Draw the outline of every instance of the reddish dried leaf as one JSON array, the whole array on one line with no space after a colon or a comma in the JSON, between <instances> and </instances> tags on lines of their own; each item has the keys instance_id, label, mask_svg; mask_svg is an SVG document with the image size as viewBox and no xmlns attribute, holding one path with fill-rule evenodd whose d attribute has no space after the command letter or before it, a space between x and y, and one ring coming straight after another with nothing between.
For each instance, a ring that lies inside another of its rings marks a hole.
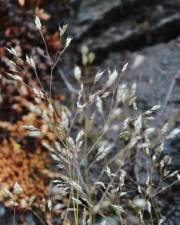
<instances>
[{"instance_id":1,"label":"reddish dried leaf","mask_svg":"<svg viewBox=\"0 0 180 225\"><path fill-rule=\"evenodd\" d=\"M56 32L48 38L48 43L51 48L55 50L59 49L61 46L60 38L59 33L60 32Z\"/></svg>"},{"instance_id":2,"label":"reddish dried leaf","mask_svg":"<svg viewBox=\"0 0 180 225\"><path fill-rule=\"evenodd\" d=\"M1 57L4 56L6 51L5 52L5 48L1 47L0 50L0 55Z\"/></svg>"},{"instance_id":3,"label":"reddish dried leaf","mask_svg":"<svg viewBox=\"0 0 180 225\"><path fill-rule=\"evenodd\" d=\"M41 8L41 9L37 7L36 7L35 11L35 15L37 16L42 20L49 20L51 16L46 12L45 11L45 10Z\"/></svg>"}]
</instances>

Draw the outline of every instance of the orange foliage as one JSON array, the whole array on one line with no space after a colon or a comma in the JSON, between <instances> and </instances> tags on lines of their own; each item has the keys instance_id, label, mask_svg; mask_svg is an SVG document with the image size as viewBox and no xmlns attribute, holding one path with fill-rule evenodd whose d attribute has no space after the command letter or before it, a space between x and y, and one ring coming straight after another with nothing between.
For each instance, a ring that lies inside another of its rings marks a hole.
<instances>
[{"instance_id":1,"label":"orange foliage","mask_svg":"<svg viewBox=\"0 0 180 225\"><path fill-rule=\"evenodd\" d=\"M0 117L0 194L0 201L4 202L6 206L12 206L16 203L19 208L29 208L28 202L32 197L36 197L36 201L32 205L38 207L43 198L47 198L49 194L49 190L48 185L50 178L54 177L56 174L50 170L52 162L49 152L43 148L42 143L44 141L51 143L56 137L55 132L50 129L48 124L40 116L43 111L47 110L46 104L39 99L38 104L33 100L35 97L31 91L22 84L15 86L20 93L14 96L10 91L8 94L8 85L4 86L6 82L1 84L4 88L6 95L11 94L7 99L2 98L0 104L1 108L5 110L7 104L9 108L8 111L9 115L12 115L17 119L11 123L11 118L9 118L4 111L4 115ZM22 187L23 191L22 193L14 198L7 198L4 193L4 187L13 193L13 188L16 182ZM25 125L29 125L31 124L38 128L43 133L38 137L30 137L28 131L22 127ZM33 107L34 110L29 110ZM9 89L13 92L12 88ZM2 120L1 117L5 117ZM30 97L33 99L28 99Z\"/></svg>"},{"instance_id":2,"label":"orange foliage","mask_svg":"<svg viewBox=\"0 0 180 225\"><path fill-rule=\"evenodd\" d=\"M39 203L39 199L47 197L48 193L48 184L49 172L47 167L50 163L47 152L44 152L40 149L36 149L35 153L30 153L21 148L21 146L16 143L12 138L9 142L5 140L1 143L0 160L0 171L1 169L0 182L1 186L0 199L1 201L5 201L6 206L12 206L14 203L14 199L6 199L6 196L4 196L4 186L9 190L13 190L13 188L16 182L22 187L23 191L16 199L16 203L17 202L21 208L29 208L28 203L31 197L36 196L37 200L35 204Z\"/></svg>"}]
</instances>

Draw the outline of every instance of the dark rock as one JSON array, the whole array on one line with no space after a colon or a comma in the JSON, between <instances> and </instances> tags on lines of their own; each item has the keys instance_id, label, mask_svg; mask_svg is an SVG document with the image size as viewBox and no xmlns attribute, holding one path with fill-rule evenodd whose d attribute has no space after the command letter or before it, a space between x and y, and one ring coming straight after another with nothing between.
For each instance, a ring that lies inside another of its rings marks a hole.
<instances>
[{"instance_id":1,"label":"dark rock","mask_svg":"<svg viewBox=\"0 0 180 225\"><path fill-rule=\"evenodd\" d=\"M13 223L13 214L11 214L10 210L4 207L4 206L1 202L0 204L0 225L12 225Z\"/></svg>"},{"instance_id":2,"label":"dark rock","mask_svg":"<svg viewBox=\"0 0 180 225\"><path fill-rule=\"evenodd\" d=\"M30 212L26 214L25 219L28 225L39 225L39 223L37 223L32 213Z\"/></svg>"},{"instance_id":3,"label":"dark rock","mask_svg":"<svg viewBox=\"0 0 180 225\"><path fill-rule=\"evenodd\" d=\"M0 217L3 217L4 216L6 212L5 208L1 203L0 208Z\"/></svg>"},{"instance_id":4,"label":"dark rock","mask_svg":"<svg viewBox=\"0 0 180 225\"><path fill-rule=\"evenodd\" d=\"M105 1L88 0L84 1L74 1L79 3L73 15L67 19L74 37L74 42L79 41L80 43L75 45L76 50L73 49L77 56L77 50L82 45L88 45L90 49L95 51L96 55L96 63L103 62L106 66L121 68L124 61L133 61L123 80L132 83L133 81L137 82L138 98L139 103L144 110L156 104L163 104L172 80L179 69L179 58L180 54L178 50L180 43L178 39L167 44L159 44L151 48L146 48L138 52L137 49L141 49L145 46L161 42L168 41L173 38L178 36L180 32L180 19L179 10L180 4L179 0L173 1L167 0L163 1L147 1L133 0L123 1L119 0ZM162 114L166 119L178 106L179 98L178 85L175 85L171 97L168 102L172 107L167 109L167 114ZM133 55L126 52L124 50L136 51Z\"/></svg>"},{"instance_id":5,"label":"dark rock","mask_svg":"<svg viewBox=\"0 0 180 225\"><path fill-rule=\"evenodd\" d=\"M178 36L180 28L180 19L179 10L180 4L178 0L174 1L166 0L162 2L158 0L154 1L143 0L99 0L101 1L93 0L87 0L85 1L76 1L72 3L72 8L74 8L74 12L66 18L66 20L70 26L70 31L75 41L80 41L81 44L89 46L89 48L97 53L96 60L102 61L107 57L110 52L123 50L124 49L133 50L133 51L148 45L152 45L160 42L167 41ZM75 6L74 6L75 2L79 3Z\"/></svg>"},{"instance_id":6,"label":"dark rock","mask_svg":"<svg viewBox=\"0 0 180 225\"><path fill-rule=\"evenodd\" d=\"M180 168L180 129L176 128L167 136L163 143L163 155L167 155L171 157L171 162L169 166L171 167L171 170L179 170Z\"/></svg>"},{"instance_id":7,"label":"dark rock","mask_svg":"<svg viewBox=\"0 0 180 225\"><path fill-rule=\"evenodd\" d=\"M98 60L102 60L99 58L103 55L106 56L110 52L116 51L114 52L120 51L126 49L134 51L147 45L152 45L152 44L165 41L177 36L177 31L180 27L180 15L176 13L168 16L164 15L163 17L159 19L155 22L151 22L151 20L145 20L139 23L135 23L128 19L124 21L114 24L108 29L96 37L92 38L91 37L84 41L82 45L86 45L96 53Z\"/></svg>"},{"instance_id":8,"label":"dark rock","mask_svg":"<svg viewBox=\"0 0 180 225\"><path fill-rule=\"evenodd\" d=\"M157 5L162 1L156 0L157 1L152 0L151 2L147 0L110 0L112 1L104 0L88 0L84 1L76 1L79 2L79 7L75 10L73 15L70 19L70 23L72 27L72 32L75 38L81 38L86 34L88 34L88 36L96 36L96 33L100 33L101 31L110 27L113 26L113 22L117 22L123 20L133 12L138 10L135 9L140 7L142 8L145 6ZM177 3L174 3L173 6Z\"/></svg>"},{"instance_id":9,"label":"dark rock","mask_svg":"<svg viewBox=\"0 0 180 225\"><path fill-rule=\"evenodd\" d=\"M178 82L175 82L173 89L169 96L167 104L165 104L167 99L168 92L173 81L179 70L180 60L180 53L179 49L180 43L180 38L165 44L161 44L151 47L145 48L141 51L131 54L133 53L126 52L110 54L109 58L103 63L103 67L118 68L120 72L124 63L129 62L129 66L122 79L121 78L121 83L126 83L130 86L135 81L137 85L137 101L138 105L141 110L146 110L154 105L165 105L163 113L160 111L160 117L157 122L162 124L166 119L166 121L171 117L176 121L180 121L179 110L180 95L179 86Z\"/></svg>"},{"instance_id":10,"label":"dark rock","mask_svg":"<svg viewBox=\"0 0 180 225\"><path fill-rule=\"evenodd\" d=\"M107 225L119 225L118 219L116 217L112 217L108 216L110 217L104 217L103 219L93 225L102 225L100 224Z\"/></svg>"},{"instance_id":11,"label":"dark rock","mask_svg":"<svg viewBox=\"0 0 180 225\"><path fill-rule=\"evenodd\" d=\"M167 211L165 223L167 225L179 225L180 211L180 199L173 199L171 202L171 203L168 208Z\"/></svg>"},{"instance_id":12,"label":"dark rock","mask_svg":"<svg viewBox=\"0 0 180 225\"><path fill-rule=\"evenodd\" d=\"M32 212L28 212L24 214L15 212L15 218L14 216L14 212L11 210L7 208L1 203L0 204L0 225L10 225L14 224L17 225L21 225L22 223L22 221L27 221L25 222L29 225L41 225L46 223L40 221L39 219L35 218L35 217Z\"/></svg>"},{"instance_id":13,"label":"dark rock","mask_svg":"<svg viewBox=\"0 0 180 225\"><path fill-rule=\"evenodd\" d=\"M106 0L98 0L100 1L94 0L88 0L86 1L81 1L80 5L79 3L79 8L72 18L71 19L70 23L72 27L72 32L75 38L79 38L83 36L85 32L86 33L87 33L89 29L93 26L99 21L101 21L105 19L105 15L109 12L113 10L113 9L121 6L122 5L122 1L120 0L114 0L110 1Z\"/></svg>"},{"instance_id":14,"label":"dark rock","mask_svg":"<svg viewBox=\"0 0 180 225\"><path fill-rule=\"evenodd\" d=\"M165 216L165 224L170 225L179 225L180 211L180 201L179 192L180 184L176 183L168 190L169 194L166 194L164 199L162 196L159 200L160 205L164 212L163 213ZM163 143L162 154L162 156L170 156L171 160L169 166L168 164L168 169L172 172L173 172L180 169L180 130L179 128L175 128L165 139ZM176 175L175 177L170 180L172 181L166 181L166 186L172 184L173 180L176 180Z\"/></svg>"}]
</instances>

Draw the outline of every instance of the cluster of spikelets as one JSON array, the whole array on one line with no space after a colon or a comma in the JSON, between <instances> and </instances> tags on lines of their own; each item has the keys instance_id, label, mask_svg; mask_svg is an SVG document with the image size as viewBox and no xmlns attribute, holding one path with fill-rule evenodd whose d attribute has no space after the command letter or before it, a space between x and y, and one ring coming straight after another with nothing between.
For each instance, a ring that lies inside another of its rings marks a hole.
<instances>
[{"instance_id":1,"label":"cluster of spikelets","mask_svg":"<svg viewBox=\"0 0 180 225\"><path fill-rule=\"evenodd\" d=\"M143 113L138 112L138 108L136 104L136 84L130 86L120 83L122 77L126 71L128 64L123 65L120 75L117 70L104 72L100 72L95 75L92 87L88 93L89 88L84 85L82 76L83 74L81 68L76 66L74 70L74 75L79 87L78 91L63 75L62 77L72 94L77 96L76 104L72 106L75 110L70 113L62 109L60 118L57 114L52 103L51 95L53 72L62 55L71 42L71 38L67 37L65 40L64 48L58 52L57 56L54 61L49 53L45 40L41 31L42 25L38 17L35 17L35 24L41 35L45 46L46 52L50 65L50 87L49 91L45 90L37 73L36 64L31 56L26 56L26 63L31 67L37 78L40 88L31 88L38 103L42 101L46 104L48 111L40 112L44 126L39 127L35 121L32 121L31 125L26 125L25 121L20 125L34 136L47 135L48 132L43 132L44 127L49 126L55 137L51 142L43 141L43 146L50 152L52 157L56 162L60 171L59 178L53 181L52 198L52 203L50 200L48 205L54 204L53 208L60 211L63 224L65 225L68 217L72 219L75 225L81 224L92 225L98 216L104 218L106 214L116 214L121 224L145 224L144 211L148 216L148 223L153 223L153 217L156 216L156 220L162 223L162 217L157 211L156 196L166 189L157 185L173 176L177 175L178 171L172 173L166 168L170 159L162 159L161 156L162 147L161 143L167 132L169 126L165 125L159 133L155 128L151 127L150 122L155 119L155 115L160 109L159 105L153 107ZM94 60L94 56L85 46L82 50L82 65L85 67ZM12 79L24 84L23 78L15 70L7 75ZM61 39L68 28L65 24L60 30ZM14 48L7 49L14 57L19 58ZM142 181L138 171L146 171ZM10 193L17 192L17 183ZM101 88L97 90L96 83L103 84ZM137 165L132 164L132 159L136 159ZM129 217L133 218L137 221L129 221ZM143 161L141 162L139 156L143 156ZM102 224L106 224L106 220L102 220ZM103 106L108 103L108 109ZM66 208L62 213L61 208ZM60 134L66 134L66 138ZM63 199L69 199L64 202Z\"/></svg>"},{"instance_id":2,"label":"cluster of spikelets","mask_svg":"<svg viewBox=\"0 0 180 225\"><path fill-rule=\"evenodd\" d=\"M68 209L61 214L61 218L64 223L69 216L76 225L81 224L92 225L100 218L101 224L109 224L106 220L106 215L116 215L120 224L153 224L155 221L162 225L165 218L162 214L158 212L159 208L157 197L160 193L165 192L173 185L178 183L180 178L177 171L171 171L168 166L171 160L169 156L163 156L163 140L166 136L170 128L169 124L165 124L161 129L154 128L152 121L156 121L156 116L161 109L161 105L156 105L144 112L139 111L136 101L136 84L121 83L121 78L125 75L129 63L125 63L120 73L116 70L110 70L96 73L91 87L85 85L84 78L84 71L88 70L88 66L94 59L94 54L86 47L82 47L82 68L75 66L74 71L74 76L80 88L77 90L74 85L62 76L67 86L72 94L77 96L77 100L74 105L72 103L72 110L70 115L66 114L62 115L63 127L67 135L65 142L56 142L51 145L46 145L46 148L54 152L53 155L61 171L60 178L53 181L55 198L54 204L57 209L62 207L62 198L68 195L69 201L63 206ZM175 180L171 184L163 187L162 184L165 181L169 182L171 179Z\"/></svg>"}]
</instances>

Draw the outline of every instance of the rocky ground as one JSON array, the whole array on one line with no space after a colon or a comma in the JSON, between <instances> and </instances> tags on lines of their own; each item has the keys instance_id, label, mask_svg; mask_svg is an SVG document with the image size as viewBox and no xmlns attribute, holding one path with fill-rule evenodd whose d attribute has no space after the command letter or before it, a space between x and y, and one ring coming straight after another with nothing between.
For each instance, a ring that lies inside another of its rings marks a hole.
<instances>
[{"instance_id":1,"label":"rocky ground","mask_svg":"<svg viewBox=\"0 0 180 225\"><path fill-rule=\"evenodd\" d=\"M73 82L72 69L75 63L80 64L80 51L82 46L88 46L90 50L94 52L96 56L95 62L91 65L92 70L112 68L116 67L119 71L125 63L129 61L129 67L121 82L129 84L137 82L137 101L141 110L145 110L153 106L159 104L163 106L156 119L155 126L159 126L168 121L171 123L172 131L164 142L166 154L172 156L172 164L170 170L180 170L180 139L178 127L180 126L180 0L157 0L153 1L145 0L82 0L72 0L66 5L60 8L58 1L52 4L47 2L44 6L45 9L52 17L48 24L50 30L55 31L57 25L66 22L70 25L69 31L72 35L74 39L71 47L64 57L63 62L60 66L61 71L66 74L70 82ZM180 217L180 209L179 186L175 186L168 197L159 200L163 206L163 208L167 215L166 225L179 225ZM66 94L67 92L61 76L57 73L54 88L54 93L60 92ZM5 209L3 205L0 205L0 224L12 224L11 219L7 218L8 213ZM12 20L12 15L19 13L18 7L11 10L14 5L13 1L9 1L9 6L4 10L10 15L8 20ZM32 225L38 224L31 214L27 214L27 224ZM16 23L21 23L17 17ZM60 91L59 86L63 87Z\"/></svg>"}]
</instances>

